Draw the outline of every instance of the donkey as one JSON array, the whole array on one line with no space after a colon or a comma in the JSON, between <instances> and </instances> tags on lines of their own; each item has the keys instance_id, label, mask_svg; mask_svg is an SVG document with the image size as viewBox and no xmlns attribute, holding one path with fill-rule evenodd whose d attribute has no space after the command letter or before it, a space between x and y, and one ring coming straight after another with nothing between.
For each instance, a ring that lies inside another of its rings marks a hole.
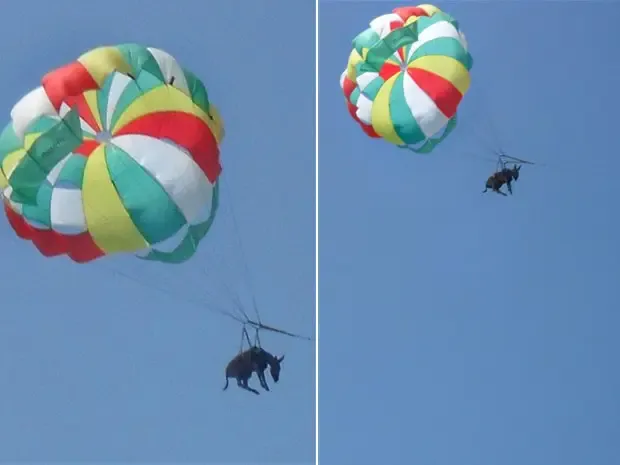
<instances>
[{"instance_id":1,"label":"donkey","mask_svg":"<svg viewBox=\"0 0 620 465\"><path fill-rule=\"evenodd\" d=\"M261 387L267 391L270 390L265 378L264 372L269 364L270 372L274 382L278 383L281 367L281 363L285 356L276 357L263 349L255 346L239 354L230 361L225 369L226 383L223 390L228 389L229 378L236 378L239 387L255 394L260 393L256 390L248 386L248 382L251 377L253 372L257 373Z\"/></svg>"},{"instance_id":2,"label":"donkey","mask_svg":"<svg viewBox=\"0 0 620 465\"><path fill-rule=\"evenodd\" d=\"M506 196L506 194L500 190L503 185L506 184L508 191L512 196L512 182L518 180L521 166L516 164L513 168L508 168L504 167L501 171L495 173L488 178L486 182L484 193L490 188L495 192L504 196Z\"/></svg>"}]
</instances>

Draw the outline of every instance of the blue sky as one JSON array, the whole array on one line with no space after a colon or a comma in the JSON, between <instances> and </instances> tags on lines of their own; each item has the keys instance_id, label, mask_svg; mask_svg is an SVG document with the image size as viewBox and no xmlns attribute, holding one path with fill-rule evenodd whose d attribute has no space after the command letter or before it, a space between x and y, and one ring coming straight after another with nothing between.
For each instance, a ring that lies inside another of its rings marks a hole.
<instances>
[{"instance_id":1,"label":"blue sky","mask_svg":"<svg viewBox=\"0 0 620 465\"><path fill-rule=\"evenodd\" d=\"M63 258L43 259L29 243L17 239L5 220L0 221L0 233L4 246L0 322L0 461L166 462L235 463L311 463L314 456L315 407L314 344L264 333L263 345L277 353L286 353L280 384L258 398L233 386L223 394L224 366L239 348L240 326L189 301L194 300L231 307L219 285L224 283L250 303L252 287L265 323L310 335L314 332L315 296L315 102L314 1L190 1L162 2L140 7L141 2L107 0L92 11L81 2L65 0L50 2L26 0L4 5L1 36L3 68L0 104L7 120L12 105L48 71L73 60L95 45L136 42L164 49L203 79L225 120L227 136L222 148L224 170L223 207L212 237L194 260L179 268L153 265L126 258L81 267ZM245 280L244 263L250 265L251 285ZM239 235L235 233L233 218L237 218ZM244 255L236 244L241 237ZM204 298L208 289L215 297ZM235 217L229 210L231 197Z\"/></svg>"},{"instance_id":2,"label":"blue sky","mask_svg":"<svg viewBox=\"0 0 620 465\"><path fill-rule=\"evenodd\" d=\"M320 386L321 464L508 465L610 465L620 463L620 421L617 329L620 321L616 287L620 280L619 222L615 213L620 191L613 177L620 169L615 138L619 100L616 90L618 71L617 51L620 4L585 2L439 2L440 6L460 20L474 58L473 85L462 106L461 125L438 151L427 157L413 155L366 137L348 115L338 83L354 38L375 17L392 10L394 2L320 2L319 150L320 236ZM509 153L547 165L523 168L512 198L480 193L495 164L484 149L495 137Z\"/></svg>"}]
</instances>

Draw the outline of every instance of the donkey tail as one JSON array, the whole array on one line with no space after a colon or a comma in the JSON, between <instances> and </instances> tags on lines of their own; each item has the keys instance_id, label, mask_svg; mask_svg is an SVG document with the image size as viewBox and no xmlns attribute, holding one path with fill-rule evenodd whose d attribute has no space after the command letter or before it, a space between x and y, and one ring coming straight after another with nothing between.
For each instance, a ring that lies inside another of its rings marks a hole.
<instances>
[{"instance_id":1,"label":"donkey tail","mask_svg":"<svg viewBox=\"0 0 620 465\"><path fill-rule=\"evenodd\" d=\"M229 380L227 376L226 378L226 382L224 388L223 386L223 390L226 390L227 389L229 384Z\"/></svg>"}]
</instances>

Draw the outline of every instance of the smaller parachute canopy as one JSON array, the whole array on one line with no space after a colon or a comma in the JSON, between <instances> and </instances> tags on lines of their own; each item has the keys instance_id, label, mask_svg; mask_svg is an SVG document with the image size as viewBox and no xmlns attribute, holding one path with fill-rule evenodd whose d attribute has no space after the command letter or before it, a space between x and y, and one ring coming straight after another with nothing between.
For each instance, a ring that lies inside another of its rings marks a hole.
<instances>
[{"instance_id":1,"label":"smaller parachute canopy","mask_svg":"<svg viewBox=\"0 0 620 465\"><path fill-rule=\"evenodd\" d=\"M73 62L50 72L43 77L41 86L26 94L11 110L11 121L0 135L0 187L8 220L19 237L31 241L44 256L68 255L74 261L84 263L113 253L134 253L142 258L179 264L192 256L214 220L218 203L218 179L221 171L219 146L224 133L221 117L209 99L205 86L193 73L181 67L174 57L161 50L133 44L95 48Z\"/></svg>"},{"instance_id":2,"label":"smaller parachute canopy","mask_svg":"<svg viewBox=\"0 0 620 465\"><path fill-rule=\"evenodd\" d=\"M383 139L391 143L421 153L427 153L448 136L456 124L457 108L470 87L470 72L473 63L466 40L456 20L433 5L420 5L415 7L396 8L393 12L376 18L370 22L370 27L354 39L346 70L342 73L340 82L350 114L368 136Z\"/></svg>"}]
</instances>

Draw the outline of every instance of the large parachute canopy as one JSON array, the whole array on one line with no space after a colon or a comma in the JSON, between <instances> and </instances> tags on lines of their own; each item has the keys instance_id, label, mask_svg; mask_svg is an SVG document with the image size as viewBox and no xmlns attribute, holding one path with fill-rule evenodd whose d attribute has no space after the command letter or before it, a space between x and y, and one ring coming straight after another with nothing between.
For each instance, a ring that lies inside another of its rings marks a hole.
<instances>
[{"instance_id":1,"label":"large parachute canopy","mask_svg":"<svg viewBox=\"0 0 620 465\"><path fill-rule=\"evenodd\" d=\"M378 17L371 21L370 27L355 38L347 67L341 77L341 84L351 116L357 121L368 136L383 139L391 143L418 153L428 153L449 135L456 125L457 108L470 86L470 72L473 63L464 34L460 30L456 20L433 5L420 5L415 7L396 8L392 13Z\"/></svg>"},{"instance_id":2,"label":"large parachute canopy","mask_svg":"<svg viewBox=\"0 0 620 465\"><path fill-rule=\"evenodd\" d=\"M223 137L223 124L218 112L209 100L205 85L191 72L182 68L172 56L161 50L133 44L95 48L72 63L52 71L43 77L41 86L28 93L12 109L10 122L0 136L0 187L8 220L19 237L32 241L44 256L68 255L74 261L84 263L113 253L133 253L142 258L178 264L191 257L210 228L218 207L218 179L221 171L219 145Z\"/></svg>"}]
</instances>

